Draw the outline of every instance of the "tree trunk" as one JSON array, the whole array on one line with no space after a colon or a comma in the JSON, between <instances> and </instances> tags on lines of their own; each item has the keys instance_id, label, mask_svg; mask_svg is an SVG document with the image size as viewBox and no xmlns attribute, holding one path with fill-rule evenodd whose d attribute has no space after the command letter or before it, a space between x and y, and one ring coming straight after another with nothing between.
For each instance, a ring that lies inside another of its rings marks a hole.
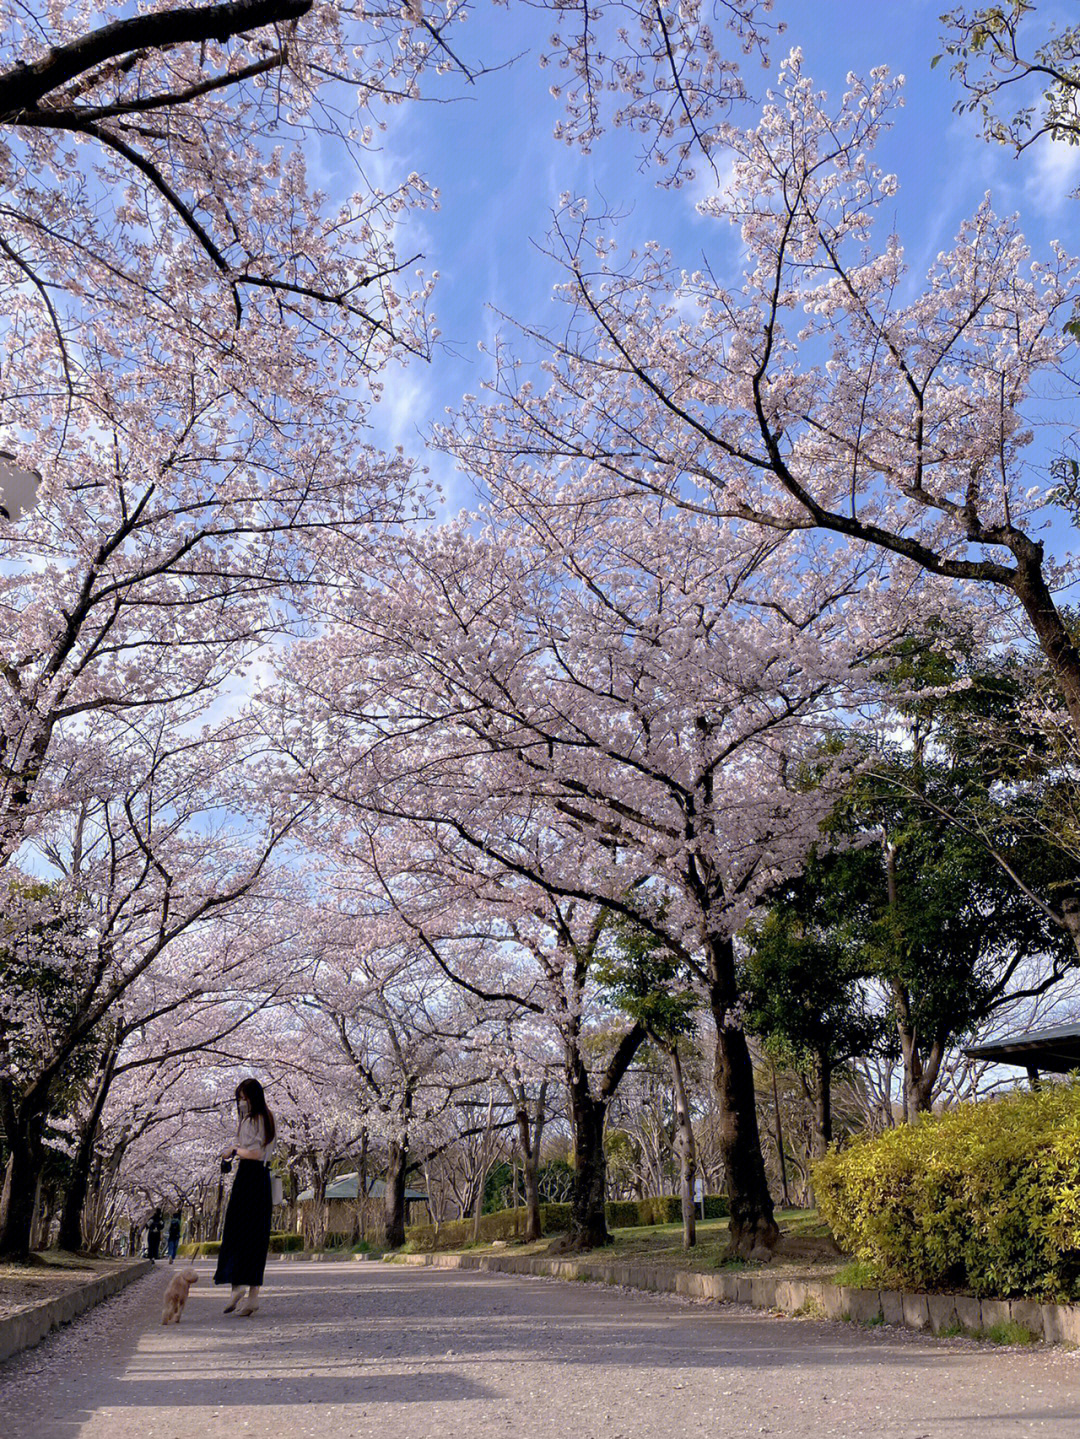
<instances>
[{"instance_id":1,"label":"tree trunk","mask_svg":"<svg viewBox=\"0 0 1080 1439\"><path fill-rule=\"evenodd\" d=\"M1030 621L1043 653L1047 656L1056 678L1072 724L1075 743L1080 741L1080 652L1068 624L1058 608L1043 568L1043 547L1041 542L1028 540L1026 546L1012 546L1018 562L1012 587ZM1070 932L1075 942L1080 942L1071 925Z\"/></svg>"},{"instance_id":2,"label":"tree trunk","mask_svg":"<svg viewBox=\"0 0 1080 1439\"><path fill-rule=\"evenodd\" d=\"M118 1051L115 1045L111 1044L96 1088L90 1112L84 1125L74 1159L72 1173L65 1195L58 1239L59 1249L76 1252L84 1245L83 1216L100 1120L113 1078Z\"/></svg>"},{"instance_id":3,"label":"tree trunk","mask_svg":"<svg viewBox=\"0 0 1080 1439\"><path fill-rule=\"evenodd\" d=\"M0 1258L24 1261L29 1257L41 1163L41 1137L44 1115L39 1114L21 1118L21 1122L11 1126L5 1136L9 1153L0 1200Z\"/></svg>"},{"instance_id":4,"label":"tree trunk","mask_svg":"<svg viewBox=\"0 0 1080 1439\"><path fill-rule=\"evenodd\" d=\"M566 1240L559 1247L573 1252L601 1247L611 1242L606 1223L606 1159L604 1141L607 1105L590 1094L587 1079L583 1082L572 1083L570 1087L570 1114L575 1146L575 1162L571 1204L571 1228Z\"/></svg>"},{"instance_id":5,"label":"tree trunk","mask_svg":"<svg viewBox=\"0 0 1080 1439\"><path fill-rule=\"evenodd\" d=\"M928 1094L918 1044L918 1038L911 1010L910 994L905 984L897 978L891 981L897 1027L903 1063L903 1123L911 1123L917 1114L929 1109L933 1083ZM886 834L883 839L888 907L892 924L894 943L899 943L898 900L898 877L895 848Z\"/></svg>"},{"instance_id":6,"label":"tree trunk","mask_svg":"<svg viewBox=\"0 0 1080 1439\"><path fill-rule=\"evenodd\" d=\"M734 950L731 938L713 936L708 939L709 1001L717 1033L714 1068L714 1084L720 1111L719 1142L725 1169L731 1214L729 1251L732 1256L762 1258L770 1257L779 1237L766 1174L757 1119L753 1069L744 1032L733 1018L738 995Z\"/></svg>"},{"instance_id":7,"label":"tree trunk","mask_svg":"<svg viewBox=\"0 0 1080 1439\"><path fill-rule=\"evenodd\" d=\"M696 1246L696 1212L694 1191L697 1172L696 1147L677 1042L669 1049L675 1098L676 1120L674 1147L680 1163L681 1200L684 1249Z\"/></svg>"},{"instance_id":8,"label":"tree trunk","mask_svg":"<svg viewBox=\"0 0 1080 1439\"><path fill-rule=\"evenodd\" d=\"M489 1084L489 1099L484 1132L482 1137L479 1155L479 1173L473 1220L473 1244L479 1243L480 1226L486 1189L486 1184L490 1166L490 1144L492 1131L494 1108L494 1085Z\"/></svg>"},{"instance_id":9,"label":"tree trunk","mask_svg":"<svg viewBox=\"0 0 1080 1439\"><path fill-rule=\"evenodd\" d=\"M408 1148L407 1138L389 1140L386 1176L385 1205L386 1240L388 1247L392 1249L399 1248L405 1244L406 1175Z\"/></svg>"},{"instance_id":10,"label":"tree trunk","mask_svg":"<svg viewBox=\"0 0 1080 1439\"><path fill-rule=\"evenodd\" d=\"M608 1106L634 1056L646 1037L646 1030L637 1022L620 1040L600 1083L600 1096L595 1098L581 1045L581 1035L576 1031L566 1050L567 1086L575 1150L575 1164L571 1197L571 1225L569 1233L556 1243L561 1252L577 1252L603 1246L610 1242L606 1221L606 1161L604 1135Z\"/></svg>"},{"instance_id":11,"label":"tree trunk","mask_svg":"<svg viewBox=\"0 0 1080 1439\"><path fill-rule=\"evenodd\" d=\"M780 1105L776 1067L773 1061L771 1067L777 1152L781 1182L783 1203L785 1207L790 1208L791 1203L789 1190Z\"/></svg>"},{"instance_id":12,"label":"tree trunk","mask_svg":"<svg viewBox=\"0 0 1080 1439\"><path fill-rule=\"evenodd\" d=\"M815 1096L814 1129L814 1157L820 1159L826 1155L833 1138L831 1093L832 1075L832 1066L827 1053L819 1052L817 1056L817 1084Z\"/></svg>"},{"instance_id":13,"label":"tree trunk","mask_svg":"<svg viewBox=\"0 0 1080 1439\"><path fill-rule=\"evenodd\" d=\"M358 1176L359 1224L359 1237L361 1242L366 1239L366 1221L368 1198L368 1134L366 1127L362 1132Z\"/></svg>"},{"instance_id":14,"label":"tree trunk","mask_svg":"<svg viewBox=\"0 0 1080 1439\"><path fill-rule=\"evenodd\" d=\"M524 1239L528 1242L540 1239L542 1231L539 1191L539 1155L544 1124L547 1081L543 1080L540 1085L533 1118L531 1124L524 1082L519 1082L515 1092L515 1116L518 1133L518 1145L522 1160L524 1203L526 1211Z\"/></svg>"}]
</instances>

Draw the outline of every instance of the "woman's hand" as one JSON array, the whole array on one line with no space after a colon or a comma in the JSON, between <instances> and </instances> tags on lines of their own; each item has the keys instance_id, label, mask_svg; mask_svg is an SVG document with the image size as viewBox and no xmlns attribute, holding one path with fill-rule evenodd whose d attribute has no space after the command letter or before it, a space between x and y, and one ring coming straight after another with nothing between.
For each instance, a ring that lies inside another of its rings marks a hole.
<instances>
[{"instance_id":1,"label":"woman's hand","mask_svg":"<svg viewBox=\"0 0 1080 1439\"><path fill-rule=\"evenodd\" d=\"M228 1160L234 1157L237 1151L235 1145L230 1145L222 1149L220 1156L222 1160Z\"/></svg>"}]
</instances>

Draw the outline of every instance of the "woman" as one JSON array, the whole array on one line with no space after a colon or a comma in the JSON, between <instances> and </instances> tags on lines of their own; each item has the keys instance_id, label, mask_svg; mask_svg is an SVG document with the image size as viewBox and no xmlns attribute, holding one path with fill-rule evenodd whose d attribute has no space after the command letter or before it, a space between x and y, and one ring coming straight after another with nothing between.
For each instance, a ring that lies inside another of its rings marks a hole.
<instances>
[{"instance_id":1,"label":"woman","mask_svg":"<svg viewBox=\"0 0 1080 1439\"><path fill-rule=\"evenodd\" d=\"M223 1164L235 1157L238 1164L227 1207L214 1283L232 1285L231 1299L224 1312L234 1312L247 1288L247 1298L238 1313L249 1316L255 1313L268 1250L272 1210L270 1176L265 1162L276 1134L274 1118L267 1107L263 1088L255 1078L245 1078L236 1089L238 1125L236 1141L222 1149Z\"/></svg>"}]
</instances>

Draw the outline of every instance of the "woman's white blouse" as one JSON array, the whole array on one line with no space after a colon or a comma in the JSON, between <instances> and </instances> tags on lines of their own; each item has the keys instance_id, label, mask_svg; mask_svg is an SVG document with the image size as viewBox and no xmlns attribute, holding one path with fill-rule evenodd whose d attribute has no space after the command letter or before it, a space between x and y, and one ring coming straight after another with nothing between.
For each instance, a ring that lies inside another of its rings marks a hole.
<instances>
[{"instance_id":1,"label":"woman's white blouse","mask_svg":"<svg viewBox=\"0 0 1080 1439\"><path fill-rule=\"evenodd\" d=\"M246 1115L240 1120L235 1143L238 1149L258 1152L258 1158L265 1161L273 1145L266 1142L264 1124L261 1118Z\"/></svg>"}]
</instances>

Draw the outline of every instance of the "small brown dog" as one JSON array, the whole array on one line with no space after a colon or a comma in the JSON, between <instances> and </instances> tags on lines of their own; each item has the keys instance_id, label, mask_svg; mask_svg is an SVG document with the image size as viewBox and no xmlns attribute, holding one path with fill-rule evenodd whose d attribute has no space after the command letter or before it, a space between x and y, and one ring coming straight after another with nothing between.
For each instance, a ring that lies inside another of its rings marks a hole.
<instances>
[{"instance_id":1,"label":"small brown dog","mask_svg":"<svg viewBox=\"0 0 1080 1439\"><path fill-rule=\"evenodd\" d=\"M198 1282L198 1274L194 1269L188 1268L180 1271L171 1279L165 1292L161 1324L178 1323L192 1285Z\"/></svg>"}]
</instances>

